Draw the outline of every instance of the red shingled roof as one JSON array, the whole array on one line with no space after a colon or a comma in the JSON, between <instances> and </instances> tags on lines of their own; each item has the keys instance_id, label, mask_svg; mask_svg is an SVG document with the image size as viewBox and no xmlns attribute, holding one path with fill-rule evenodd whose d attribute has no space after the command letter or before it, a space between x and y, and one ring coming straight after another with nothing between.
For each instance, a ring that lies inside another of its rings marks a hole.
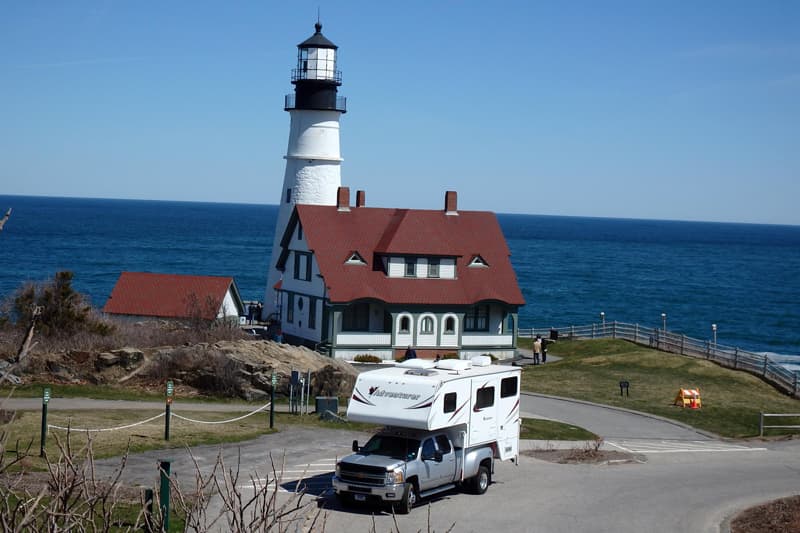
<instances>
[{"instance_id":1,"label":"red shingled roof","mask_svg":"<svg viewBox=\"0 0 800 533\"><path fill-rule=\"evenodd\" d=\"M510 253L495 215L491 212L459 211L457 215L448 215L443 211L356 207L340 212L336 206L299 205L295 207L309 248L314 254L327 287L327 295L332 303L342 303L364 298L372 298L389 303L419 304L469 305L484 301L498 301L513 305L524 305L524 300L509 258ZM404 255L456 257L456 279L389 278L380 266L375 269L373 263L382 255ZM345 264L353 252L358 252L368 265ZM490 267L468 267L469 262L479 254ZM291 223L286 233L294 231Z\"/></svg>"},{"instance_id":2,"label":"red shingled roof","mask_svg":"<svg viewBox=\"0 0 800 533\"><path fill-rule=\"evenodd\" d=\"M221 305L229 288L233 287L235 297L238 298L238 291L232 277L224 277L146 273L142 272L122 272L102 312L113 314L170 318L192 318L192 300L197 302L196 306L201 318L210 320L216 318L218 310L210 310L205 303L210 296Z\"/></svg>"}]
</instances>

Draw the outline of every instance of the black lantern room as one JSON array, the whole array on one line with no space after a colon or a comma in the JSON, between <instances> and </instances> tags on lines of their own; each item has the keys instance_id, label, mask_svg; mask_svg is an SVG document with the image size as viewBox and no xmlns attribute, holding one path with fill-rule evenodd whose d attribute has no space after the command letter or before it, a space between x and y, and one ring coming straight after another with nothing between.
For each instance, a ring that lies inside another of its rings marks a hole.
<instances>
[{"instance_id":1,"label":"black lantern room","mask_svg":"<svg viewBox=\"0 0 800 533\"><path fill-rule=\"evenodd\" d=\"M315 25L315 33L309 38L298 45L298 54L297 67L292 72L292 82L295 86L295 95L287 95L285 109L330 110L346 113L346 101L344 97L337 96L338 87L341 83L341 72L337 70L336 59L338 47L325 37L321 32L322 26L318 21Z\"/></svg>"}]
</instances>

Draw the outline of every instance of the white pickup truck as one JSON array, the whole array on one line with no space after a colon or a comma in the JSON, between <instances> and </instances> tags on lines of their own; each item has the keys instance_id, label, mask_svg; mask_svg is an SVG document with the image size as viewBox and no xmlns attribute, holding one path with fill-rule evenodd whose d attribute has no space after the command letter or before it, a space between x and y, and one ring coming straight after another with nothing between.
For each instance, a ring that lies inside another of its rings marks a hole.
<instances>
[{"instance_id":1,"label":"white pickup truck","mask_svg":"<svg viewBox=\"0 0 800 533\"><path fill-rule=\"evenodd\" d=\"M363 446L353 443L353 454L338 462L333 482L337 497L344 503L356 502L389 503L400 513L408 513L419 499L463 485L480 495L487 490L494 472L494 460L516 460L518 456L520 419L519 410L520 368L492 365L490 358L481 356L469 360L445 360L437 362L415 359L393 367L363 373L358 377L348 409L348 420L386 425Z\"/></svg>"}]
</instances>

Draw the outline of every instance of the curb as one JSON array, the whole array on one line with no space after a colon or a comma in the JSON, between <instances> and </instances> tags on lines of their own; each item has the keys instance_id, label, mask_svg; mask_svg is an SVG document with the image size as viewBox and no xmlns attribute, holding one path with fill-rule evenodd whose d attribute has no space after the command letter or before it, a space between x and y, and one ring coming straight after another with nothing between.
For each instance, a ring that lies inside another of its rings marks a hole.
<instances>
[{"instance_id":1,"label":"curb","mask_svg":"<svg viewBox=\"0 0 800 533\"><path fill-rule=\"evenodd\" d=\"M558 400L616 411L627 413L671 424L677 427L689 430L711 439L728 441L737 439L728 439L708 431L702 430L681 422L666 418L661 416L620 407L606 405L588 401L545 394L522 391L520 394L531 397L538 397Z\"/></svg>"}]
</instances>

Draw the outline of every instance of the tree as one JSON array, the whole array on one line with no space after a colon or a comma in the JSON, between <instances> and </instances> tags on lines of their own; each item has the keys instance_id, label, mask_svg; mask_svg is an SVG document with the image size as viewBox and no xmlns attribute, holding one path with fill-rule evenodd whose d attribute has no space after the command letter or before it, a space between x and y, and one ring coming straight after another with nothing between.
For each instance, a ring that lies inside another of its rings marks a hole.
<instances>
[{"instance_id":1,"label":"tree","mask_svg":"<svg viewBox=\"0 0 800 533\"><path fill-rule=\"evenodd\" d=\"M87 298L72 287L73 273L68 271L57 272L52 281L41 283L28 283L18 290L13 302L13 312L17 325L26 327L33 322L35 313L38 307L37 328L42 335L49 337L69 337L79 332L87 332L105 335L111 333L113 327L107 323L97 319L93 314Z\"/></svg>"}]
</instances>

